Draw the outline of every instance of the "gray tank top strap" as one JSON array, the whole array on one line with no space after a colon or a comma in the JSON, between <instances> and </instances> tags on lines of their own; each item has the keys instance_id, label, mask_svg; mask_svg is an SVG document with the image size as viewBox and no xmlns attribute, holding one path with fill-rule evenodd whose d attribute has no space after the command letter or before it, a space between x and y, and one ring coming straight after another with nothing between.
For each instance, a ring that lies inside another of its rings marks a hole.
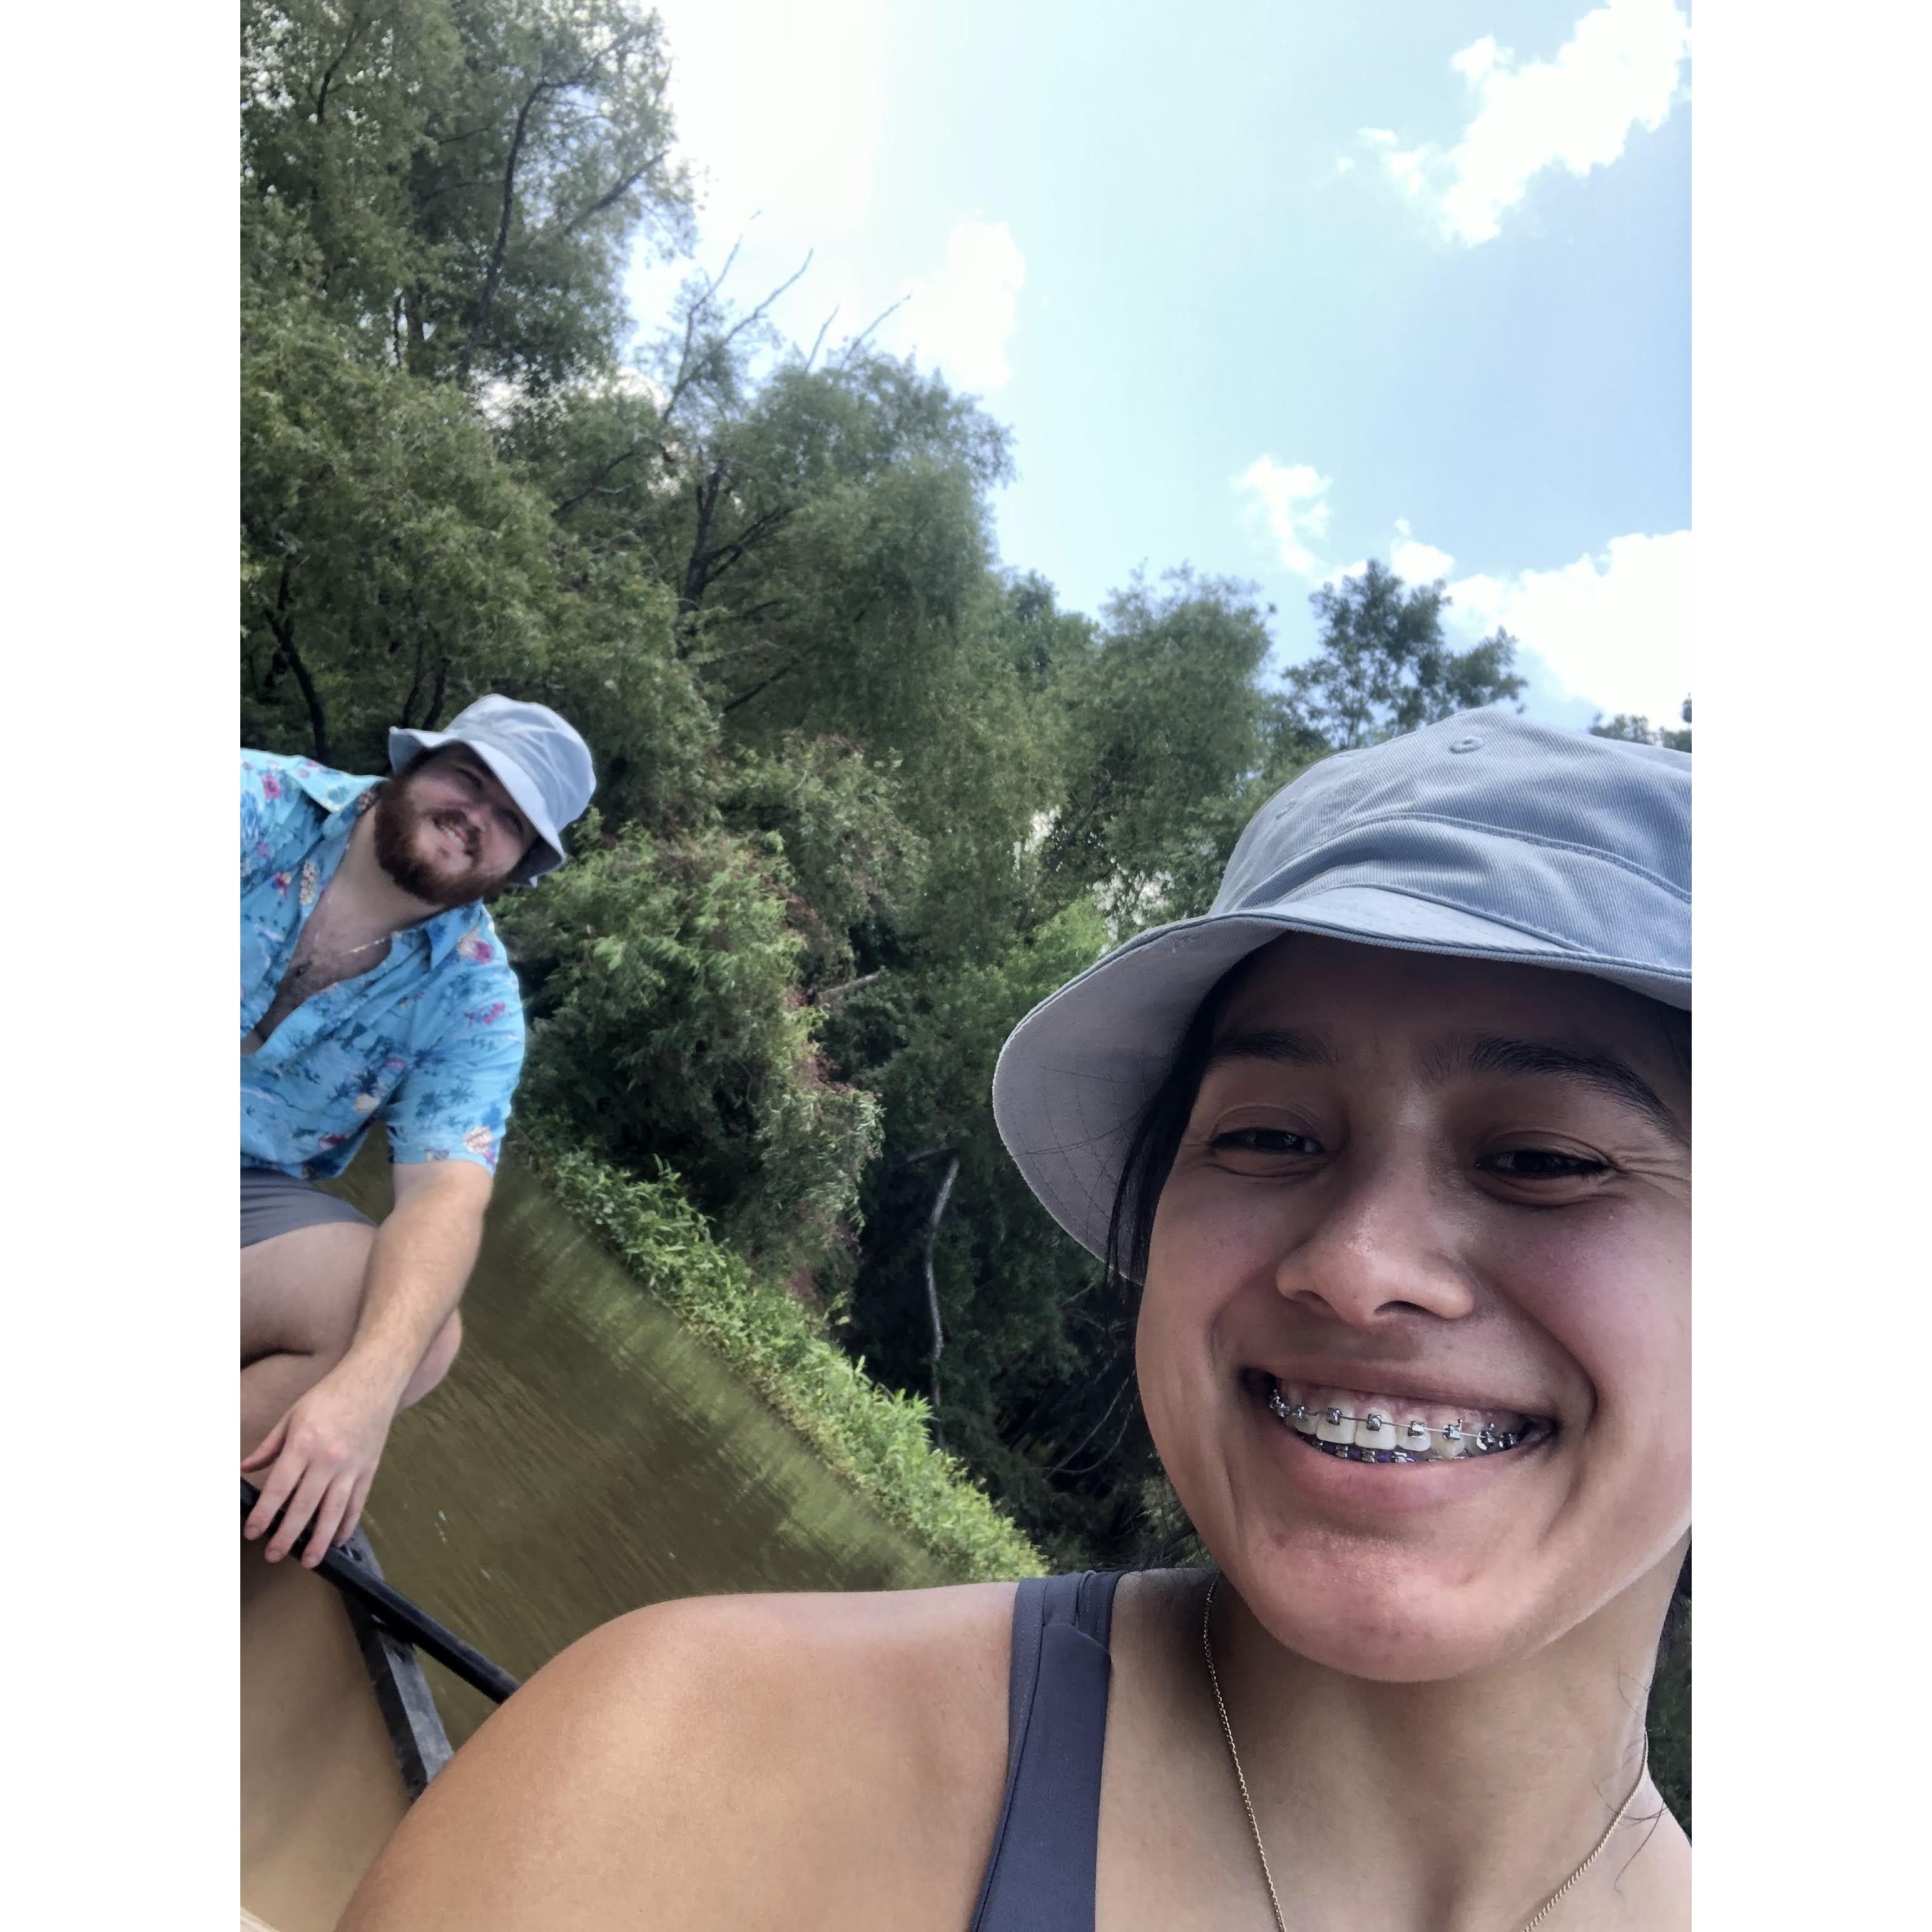
<instances>
[{"instance_id":1,"label":"gray tank top strap","mask_svg":"<svg viewBox=\"0 0 1932 1932\"><path fill-rule=\"evenodd\" d=\"M1117 1573L1087 1573L1020 1582L1015 1600L1009 1690L1009 1762L1005 1794L970 1932L1093 1932L1099 1807L1110 1670L1108 1641Z\"/></svg>"}]
</instances>

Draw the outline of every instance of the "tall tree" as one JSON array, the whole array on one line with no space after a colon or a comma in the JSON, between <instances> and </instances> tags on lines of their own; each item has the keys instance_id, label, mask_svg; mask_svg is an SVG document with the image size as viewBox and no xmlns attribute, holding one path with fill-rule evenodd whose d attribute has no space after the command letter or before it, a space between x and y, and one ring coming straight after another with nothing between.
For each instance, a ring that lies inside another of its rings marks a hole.
<instances>
[{"instance_id":1,"label":"tall tree","mask_svg":"<svg viewBox=\"0 0 1932 1932\"><path fill-rule=\"evenodd\" d=\"M1246 586L1171 571L1157 590L1139 579L1109 600L1094 646L1063 667L1058 685L1066 715L1065 792L1043 834L1042 870L1059 890L1091 892L1118 933L1174 915L1177 890L1190 911L1202 852L1219 853L1226 806L1246 800L1257 782L1279 784L1318 742L1294 730L1278 698L1263 689L1258 675L1271 644L1264 610Z\"/></svg>"},{"instance_id":2,"label":"tall tree","mask_svg":"<svg viewBox=\"0 0 1932 1932\"><path fill-rule=\"evenodd\" d=\"M418 376L473 385L494 379L538 389L610 364L625 323L620 273L641 230L674 248L688 240L690 193L664 98L669 71L658 16L621 0L247 0L243 10L244 200L293 211L314 242L307 292L334 317L353 325L371 351Z\"/></svg>"},{"instance_id":3,"label":"tall tree","mask_svg":"<svg viewBox=\"0 0 1932 1932\"><path fill-rule=\"evenodd\" d=\"M1450 648L1442 634L1442 612L1452 601L1442 582L1410 587L1379 560L1370 560L1359 574L1323 586L1310 598L1321 628L1317 653L1286 674L1290 705L1298 722L1336 749L1352 749L1418 728L1465 710L1516 699L1526 681L1513 670L1516 641L1502 628L1460 652Z\"/></svg>"}]
</instances>

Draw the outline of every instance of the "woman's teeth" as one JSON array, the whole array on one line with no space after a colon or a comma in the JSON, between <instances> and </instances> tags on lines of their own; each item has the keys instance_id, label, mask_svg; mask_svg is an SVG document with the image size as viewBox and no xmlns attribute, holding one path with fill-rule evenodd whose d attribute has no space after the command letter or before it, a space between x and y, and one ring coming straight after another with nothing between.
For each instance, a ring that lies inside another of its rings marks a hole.
<instances>
[{"instance_id":1,"label":"woman's teeth","mask_svg":"<svg viewBox=\"0 0 1932 1932\"><path fill-rule=\"evenodd\" d=\"M1433 1462L1498 1454L1548 1436L1554 1425L1514 1412L1478 1411L1336 1390L1290 1389L1270 1381L1266 1401L1271 1412L1311 1447L1345 1460L1385 1463Z\"/></svg>"}]
</instances>

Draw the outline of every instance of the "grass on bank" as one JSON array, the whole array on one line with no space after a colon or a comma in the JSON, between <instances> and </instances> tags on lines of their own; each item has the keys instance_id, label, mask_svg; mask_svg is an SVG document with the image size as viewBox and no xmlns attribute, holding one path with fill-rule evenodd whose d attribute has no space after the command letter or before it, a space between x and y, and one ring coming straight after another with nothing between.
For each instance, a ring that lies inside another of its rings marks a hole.
<instances>
[{"instance_id":1,"label":"grass on bank","mask_svg":"<svg viewBox=\"0 0 1932 1932\"><path fill-rule=\"evenodd\" d=\"M960 1580L991 1581L1046 1574L1041 1556L956 1459L932 1444L927 1402L880 1386L818 1329L808 1312L777 1284L760 1280L742 1258L716 1240L704 1217L669 1179L652 1181L615 1169L576 1145L559 1124L526 1116L519 1124L520 1150L563 1209L604 1240L631 1275L760 1393L829 1465L884 1514L957 1572Z\"/></svg>"}]
</instances>

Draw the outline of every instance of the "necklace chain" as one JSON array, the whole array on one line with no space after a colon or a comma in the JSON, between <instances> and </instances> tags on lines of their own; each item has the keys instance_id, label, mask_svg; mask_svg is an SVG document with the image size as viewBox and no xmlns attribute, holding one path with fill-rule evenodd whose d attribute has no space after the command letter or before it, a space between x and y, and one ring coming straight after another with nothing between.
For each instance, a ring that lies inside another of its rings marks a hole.
<instances>
[{"instance_id":1,"label":"necklace chain","mask_svg":"<svg viewBox=\"0 0 1932 1932\"><path fill-rule=\"evenodd\" d=\"M1214 1698L1278 1932L1287 1932L1286 1923L1273 1878L1216 1671L1210 1634L1211 1608L1220 1577L1218 1571L1210 1582L1204 1600L1202 1628L1203 1650ZM1592 1851L1520 1930L1536 1932L1602 1853L1618 1826L1624 1821L1645 1781L1648 1766L1648 1736L1646 1733L1639 1772L1630 1791Z\"/></svg>"},{"instance_id":2,"label":"necklace chain","mask_svg":"<svg viewBox=\"0 0 1932 1932\"><path fill-rule=\"evenodd\" d=\"M386 944L394 935L386 933L362 945L314 956L296 964L292 970L294 977L304 979L320 966L334 964L371 950L378 946Z\"/></svg>"}]
</instances>

